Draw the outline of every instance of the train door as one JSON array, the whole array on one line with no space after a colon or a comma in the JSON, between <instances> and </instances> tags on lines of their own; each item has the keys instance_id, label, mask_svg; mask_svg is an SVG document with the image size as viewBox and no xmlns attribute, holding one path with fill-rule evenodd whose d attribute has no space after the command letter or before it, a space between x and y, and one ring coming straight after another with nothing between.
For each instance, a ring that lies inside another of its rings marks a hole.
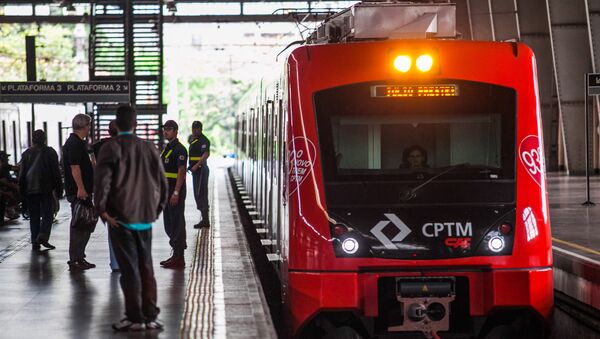
<instances>
[{"instance_id":1,"label":"train door","mask_svg":"<svg viewBox=\"0 0 600 339\"><path fill-rule=\"evenodd\" d=\"M256 133L256 142L255 149L256 151L254 159L255 159L255 172L257 185L256 187L255 198L254 202L256 207L259 212L261 204L262 180L262 169L261 165L262 161L261 157L262 153L262 130L261 126L262 118L262 107L259 103L256 108L256 127L255 125Z\"/></svg>"},{"instance_id":2,"label":"train door","mask_svg":"<svg viewBox=\"0 0 600 339\"><path fill-rule=\"evenodd\" d=\"M274 203L276 207L274 231L274 237L275 243L273 247L273 251L279 254L281 249L279 245L281 242L282 213L282 205L285 199L282 199L283 193L283 186L282 182L283 178L283 164L285 160L283 157L283 149L284 151L282 132L283 112L283 102L280 98L277 103L275 128L276 134L274 139L276 144L275 150L276 166L276 177L277 189L275 190L276 194L274 196Z\"/></svg>"},{"instance_id":3,"label":"train door","mask_svg":"<svg viewBox=\"0 0 600 339\"><path fill-rule=\"evenodd\" d=\"M259 194L257 210L258 210L261 216L264 216L264 198L265 176L265 167L264 169L265 161L265 149L264 145L265 137L264 135L265 131L265 107L264 103L261 103L260 108L259 133L259 157L258 155L259 163L259 189L258 194Z\"/></svg>"},{"instance_id":4,"label":"train door","mask_svg":"<svg viewBox=\"0 0 600 339\"><path fill-rule=\"evenodd\" d=\"M234 141L235 149L241 150L241 144L240 142L241 138L240 134L241 132L240 128L241 126L241 116L236 116L234 131ZM236 162L235 165L236 170L239 174L240 170L240 164Z\"/></svg>"},{"instance_id":5,"label":"train door","mask_svg":"<svg viewBox=\"0 0 600 339\"><path fill-rule=\"evenodd\" d=\"M270 217L269 213L270 209L270 199L269 201L270 193L271 180L270 159L270 137L271 133L270 126L271 115L272 113L270 109L270 100L267 99L265 102L265 131L264 135L265 151L264 153L265 157L265 171L264 206L264 216L265 224L269 230L270 226ZM268 239L270 235L269 231L266 235Z\"/></svg>"},{"instance_id":6,"label":"train door","mask_svg":"<svg viewBox=\"0 0 600 339\"><path fill-rule=\"evenodd\" d=\"M241 117L241 128L240 132L241 136L241 146L240 144L241 153L243 153L243 159L244 159L241 163L242 168L240 169L244 180L244 184L247 185L248 181L246 175L246 160L248 155L247 148L247 130L246 132L247 124L247 114L244 112ZM241 157L241 154L237 154L238 161Z\"/></svg>"},{"instance_id":7,"label":"train door","mask_svg":"<svg viewBox=\"0 0 600 339\"><path fill-rule=\"evenodd\" d=\"M268 221L270 232L269 239L273 239L274 228L275 222L274 214L275 206L273 199L273 192L277 189L276 185L275 176L275 170L274 166L275 162L275 158L274 154L275 144L274 139L276 134L274 124L276 117L275 106L273 100L268 100L268 106L270 111L269 118L269 131L268 135L269 145L269 179L270 183L268 186Z\"/></svg>"},{"instance_id":8,"label":"train door","mask_svg":"<svg viewBox=\"0 0 600 339\"><path fill-rule=\"evenodd\" d=\"M247 132L246 128L248 127L247 121L248 115L244 112L241 116L241 125L239 133L240 133L240 145L238 149L237 160L241 168L239 168L239 173L241 173L243 180L245 186L248 186L249 183L246 170L247 166L248 157L247 140Z\"/></svg>"},{"instance_id":9,"label":"train door","mask_svg":"<svg viewBox=\"0 0 600 339\"><path fill-rule=\"evenodd\" d=\"M270 138L271 133L270 126L270 122L272 113L270 109L270 100L266 99L264 107L265 112L264 127L264 182L265 182L263 199L264 203L263 208L263 213L265 224L270 229L270 220L269 222L270 214L270 199L269 201L270 193L271 180L270 159L270 145L271 147ZM269 237L269 234L266 234L267 238Z\"/></svg>"},{"instance_id":10,"label":"train door","mask_svg":"<svg viewBox=\"0 0 600 339\"><path fill-rule=\"evenodd\" d=\"M256 157L257 151L257 126L258 114L255 108L251 108L251 136L250 140L251 142L250 153L251 165L252 167L251 172L252 182L250 190L250 195L255 203L257 195L256 193L258 184L257 165L257 161Z\"/></svg>"}]
</instances>

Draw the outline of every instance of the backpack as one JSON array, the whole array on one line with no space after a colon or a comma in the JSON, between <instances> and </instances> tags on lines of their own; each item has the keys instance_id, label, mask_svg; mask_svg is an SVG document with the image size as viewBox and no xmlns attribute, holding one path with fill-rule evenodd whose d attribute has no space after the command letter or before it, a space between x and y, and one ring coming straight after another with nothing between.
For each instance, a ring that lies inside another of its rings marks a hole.
<instances>
[{"instance_id":1,"label":"backpack","mask_svg":"<svg viewBox=\"0 0 600 339\"><path fill-rule=\"evenodd\" d=\"M41 148L37 153L32 160L30 165L25 174L26 182L26 187L27 191L22 193L31 194L42 193L44 184L44 177L47 169L44 162L42 158L44 154L45 148Z\"/></svg>"}]
</instances>

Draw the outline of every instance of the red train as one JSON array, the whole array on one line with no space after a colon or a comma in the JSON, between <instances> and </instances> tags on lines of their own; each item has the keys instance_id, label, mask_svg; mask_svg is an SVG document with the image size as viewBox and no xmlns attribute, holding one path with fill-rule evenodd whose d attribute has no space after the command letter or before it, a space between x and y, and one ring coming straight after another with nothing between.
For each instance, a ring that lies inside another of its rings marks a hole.
<instances>
[{"instance_id":1,"label":"red train","mask_svg":"<svg viewBox=\"0 0 600 339\"><path fill-rule=\"evenodd\" d=\"M376 18L380 24L408 8L406 4L361 3L326 22L308 41L287 54L282 73L274 79L264 79L237 115L236 141L239 157L235 168L258 210L268 238L273 240L272 252L281 279L283 299L294 337L374 337L441 338L470 337L493 338L544 337L553 308L553 282L550 229L535 58L530 48L520 43L480 42L443 39L456 32L445 26L445 17L453 15L451 4L411 5L413 20L384 40L385 30L374 32L359 24ZM431 24L423 26L422 21L437 20L434 34ZM420 37L418 27L427 27Z\"/></svg>"}]
</instances>

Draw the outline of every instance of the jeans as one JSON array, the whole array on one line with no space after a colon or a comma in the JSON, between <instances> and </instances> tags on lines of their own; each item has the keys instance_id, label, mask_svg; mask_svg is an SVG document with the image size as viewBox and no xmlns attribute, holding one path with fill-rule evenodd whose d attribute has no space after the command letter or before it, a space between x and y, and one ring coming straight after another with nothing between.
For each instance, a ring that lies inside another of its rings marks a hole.
<instances>
[{"instance_id":1,"label":"jeans","mask_svg":"<svg viewBox=\"0 0 600 339\"><path fill-rule=\"evenodd\" d=\"M121 271L120 280L120 284L124 295L125 303L125 314L130 321L138 323L154 321L161 310L157 307L157 286L154 274L151 252L152 236L152 230L138 231L133 231L122 226L117 228L109 227L108 231L113 247L117 261Z\"/></svg>"},{"instance_id":2,"label":"jeans","mask_svg":"<svg viewBox=\"0 0 600 339\"><path fill-rule=\"evenodd\" d=\"M111 270L118 270L119 268L119 266L116 257L114 253L114 248L113 250L112 242L110 238L110 233L108 236L108 241L109 251L110 261L109 263ZM110 225L106 227L111 227Z\"/></svg>"},{"instance_id":3,"label":"jeans","mask_svg":"<svg viewBox=\"0 0 600 339\"><path fill-rule=\"evenodd\" d=\"M50 235L53 221L54 207L53 196L50 192L49 194L30 194L26 196L30 217L31 243L36 244L48 242Z\"/></svg>"}]
</instances>

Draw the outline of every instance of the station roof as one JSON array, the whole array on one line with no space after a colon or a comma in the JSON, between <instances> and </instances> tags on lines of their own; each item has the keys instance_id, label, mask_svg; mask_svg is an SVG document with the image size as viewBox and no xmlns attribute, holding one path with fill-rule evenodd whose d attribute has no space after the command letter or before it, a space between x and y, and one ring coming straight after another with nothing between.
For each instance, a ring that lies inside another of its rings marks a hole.
<instances>
[{"instance_id":1,"label":"station roof","mask_svg":"<svg viewBox=\"0 0 600 339\"><path fill-rule=\"evenodd\" d=\"M342 9L359 1L329 1L283 0L219 0L215 1L187 0L174 0L168 5L164 5L163 16L165 23L213 23L242 22L315 22L322 21ZM43 23L66 24L84 23L88 22L89 10L75 10L76 7L84 6L99 2L88 0L5 0L0 7L0 23ZM47 5L57 7L72 8L70 12L64 11L63 15L57 14L47 15L36 12L35 7ZM33 8L30 15L15 15L1 9L11 6L29 6ZM213 6L214 10L209 11L195 9L194 6ZM116 0L111 2L118 4L124 0ZM256 10L257 6L263 7L264 11ZM112 1L106 1L107 5ZM173 7L178 9L173 11Z\"/></svg>"}]
</instances>

